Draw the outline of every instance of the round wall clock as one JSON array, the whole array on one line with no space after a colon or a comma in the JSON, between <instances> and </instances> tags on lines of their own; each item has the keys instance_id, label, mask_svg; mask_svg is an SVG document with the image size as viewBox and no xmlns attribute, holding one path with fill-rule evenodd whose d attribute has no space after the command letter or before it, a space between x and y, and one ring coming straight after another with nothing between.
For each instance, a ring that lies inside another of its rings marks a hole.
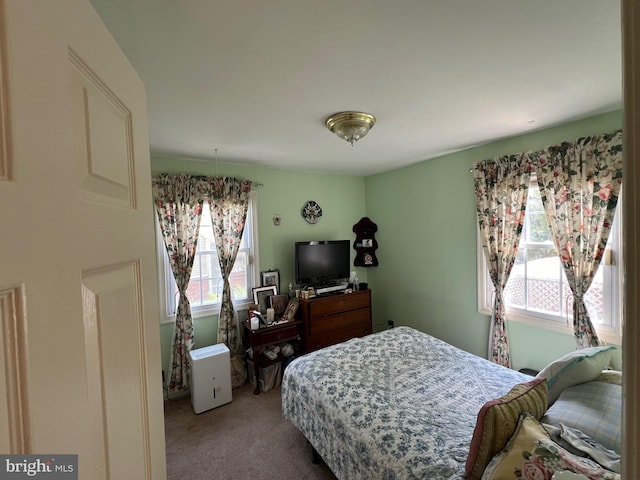
<instances>
[{"instance_id":1,"label":"round wall clock","mask_svg":"<svg viewBox=\"0 0 640 480\"><path fill-rule=\"evenodd\" d=\"M313 224L317 223L318 219L322 216L322 210L318 203L310 200L306 203L302 209L302 216L308 223Z\"/></svg>"}]
</instances>

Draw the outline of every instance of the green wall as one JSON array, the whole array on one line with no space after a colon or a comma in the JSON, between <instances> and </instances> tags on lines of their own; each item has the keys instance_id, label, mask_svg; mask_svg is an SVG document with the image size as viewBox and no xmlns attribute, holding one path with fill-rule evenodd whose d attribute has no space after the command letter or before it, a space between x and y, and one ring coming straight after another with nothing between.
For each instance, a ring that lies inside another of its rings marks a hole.
<instances>
[{"instance_id":1,"label":"green wall","mask_svg":"<svg viewBox=\"0 0 640 480\"><path fill-rule=\"evenodd\" d=\"M234 176L251 180L263 184L257 191L258 242L259 246L256 271L280 269L281 288L287 290L294 277L294 241L356 239L351 227L365 215L365 178L356 176L305 173L257 166L216 163L212 160L197 160L173 157L151 156L152 173L186 173L204 175ZM217 316L197 318L194 322L195 336L195 349L217 343ZM162 324L161 329L162 368L167 371L174 324ZM301 209L308 200L315 200L322 208L323 214L317 224L309 224L301 217ZM367 270L353 267L361 281L367 281ZM281 226L275 226L272 219L276 213L281 217ZM247 313L240 312L241 317Z\"/></svg>"},{"instance_id":2,"label":"green wall","mask_svg":"<svg viewBox=\"0 0 640 480\"><path fill-rule=\"evenodd\" d=\"M460 152L425 161L415 165L366 178L366 213L378 226L378 255L380 267L369 272L369 283L373 290L374 321L379 325L390 319L399 324L412 326L466 350L486 358L490 317L477 313L476 272L476 221L473 178L470 172L473 162L505 154L537 149L590 134L600 134L622 127L622 111L616 111L587 119L476 147ZM550 361L575 348L573 336L514 322L508 322L513 368L530 367L540 369Z\"/></svg>"}]
</instances>

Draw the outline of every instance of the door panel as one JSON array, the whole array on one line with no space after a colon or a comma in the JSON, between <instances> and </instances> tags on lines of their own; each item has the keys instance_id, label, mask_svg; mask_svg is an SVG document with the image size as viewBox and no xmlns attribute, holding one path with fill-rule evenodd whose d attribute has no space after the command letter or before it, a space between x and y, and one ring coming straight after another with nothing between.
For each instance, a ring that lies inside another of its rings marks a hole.
<instances>
[{"instance_id":1,"label":"door panel","mask_svg":"<svg viewBox=\"0 0 640 480\"><path fill-rule=\"evenodd\" d=\"M90 198L118 205L135 207L135 191L132 187L134 169L133 154L130 147L132 143L131 112L126 106L105 83L75 51L69 51L69 58L71 69L75 125L76 144L80 176L79 181L81 191Z\"/></svg>"},{"instance_id":2,"label":"door panel","mask_svg":"<svg viewBox=\"0 0 640 480\"><path fill-rule=\"evenodd\" d=\"M26 451L30 445L30 431L28 419L28 407L25 378L26 372L24 336L25 326L25 313L23 303L23 291L21 287L14 287L0 292L0 432L7 432L0 439L0 452L17 451Z\"/></svg>"},{"instance_id":3,"label":"door panel","mask_svg":"<svg viewBox=\"0 0 640 480\"><path fill-rule=\"evenodd\" d=\"M128 263L83 273L83 310L85 338L87 349L87 372L94 441L100 450L101 462L106 462L106 469L114 479L127 478L151 479L146 463L130 461L148 457L149 433L148 417L144 414L144 401L122 402L122 391L128 392L129 398L142 400L148 397L144 380L147 368L144 352L144 326L141 308L142 294L140 287L139 263Z\"/></svg>"},{"instance_id":4,"label":"door panel","mask_svg":"<svg viewBox=\"0 0 640 480\"><path fill-rule=\"evenodd\" d=\"M166 478L156 266L145 93L143 84L87 0L0 0L0 206L0 374L0 449L5 452L43 454L78 454L81 477L95 479L145 478L154 480Z\"/></svg>"}]
</instances>

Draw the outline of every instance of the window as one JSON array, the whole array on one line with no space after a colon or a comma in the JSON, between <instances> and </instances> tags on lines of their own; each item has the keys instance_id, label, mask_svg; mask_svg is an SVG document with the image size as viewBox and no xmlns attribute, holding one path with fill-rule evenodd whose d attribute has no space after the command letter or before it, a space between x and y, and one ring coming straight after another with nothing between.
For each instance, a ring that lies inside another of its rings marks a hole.
<instances>
[{"instance_id":1,"label":"window","mask_svg":"<svg viewBox=\"0 0 640 480\"><path fill-rule=\"evenodd\" d=\"M204 201L197 248L187 293L190 302L192 315L195 318L219 313L223 285L212 227L209 205ZM230 276L231 292L235 306L251 303L252 289L256 283L256 276L253 262L256 236L254 216L255 208L254 202L255 196L251 195L245 228L236 260ZM174 279L161 235L158 228L159 273L161 306L163 311L163 323L173 322L177 308L178 290Z\"/></svg>"},{"instance_id":2,"label":"window","mask_svg":"<svg viewBox=\"0 0 640 480\"><path fill-rule=\"evenodd\" d=\"M516 259L504 293L507 318L572 333L573 299L549 229L535 176L533 176L528 194L525 222ZM601 340L606 342L621 343L621 296L622 288L621 235L620 220L621 202L620 198L604 258L585 297L585 301L592 322ZM489 276L480 240L478 235L478 261L479 309L481 313L491 314L494 290Z\"/></svg>"}]
</instances>

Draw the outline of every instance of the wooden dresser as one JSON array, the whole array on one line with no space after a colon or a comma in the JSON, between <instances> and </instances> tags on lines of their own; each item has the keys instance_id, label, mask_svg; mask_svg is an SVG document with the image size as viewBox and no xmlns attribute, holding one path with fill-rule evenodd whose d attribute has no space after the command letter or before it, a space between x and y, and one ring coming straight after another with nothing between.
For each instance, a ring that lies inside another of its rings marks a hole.
<instances>
[{"instance_id":1,"label":"wooden dresser","mask_svg":"<svg viewBox=\"0 0 640 480\"><path fill-rule=\"evenodd\" d=\"M368 289L347 294L343 293L323 297L319 297L301 301L295 318L302 320L303 340L305 352L309 352L353 338L362 336L372 333L371 293Z\"/></svg>"}]
</instances>

